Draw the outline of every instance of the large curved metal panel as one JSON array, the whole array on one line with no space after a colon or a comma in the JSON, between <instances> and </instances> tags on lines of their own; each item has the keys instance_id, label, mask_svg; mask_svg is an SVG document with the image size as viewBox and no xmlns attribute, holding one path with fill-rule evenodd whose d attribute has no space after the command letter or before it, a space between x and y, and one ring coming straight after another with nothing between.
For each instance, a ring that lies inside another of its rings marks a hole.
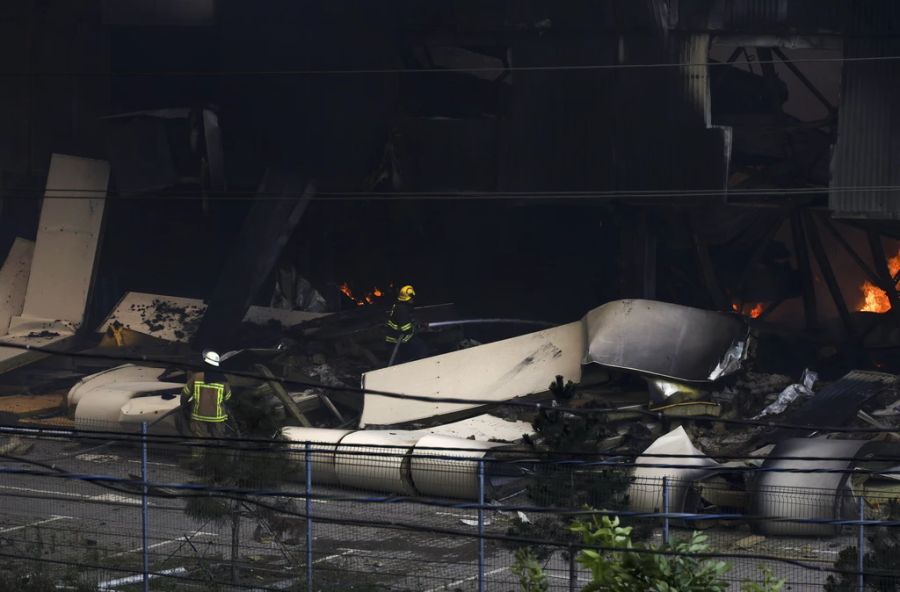
<instances>
[{"instance_id":1,"label":"large curved metal panel","mask_svg":"<svg viewBox=\"0 0 900 592\"><path fill-rule=\"evenodd\" d=\"M340 485L360 489L388 492L411 496L416 494L410 475L410 455L416 439L402 432L374 430L353 432L342 438L335 452L335 463L336 474Z\"/></svg>"},{"instance_id":2,"label":"large curved metal panel","mask_svg":"<svg viewBox=\"0 0 900 592\"><path fill-rule=\"evenodd\" d=\"M305 456L305 443L310 442L310 459L312 467L312 479L314 483L334 485L339 483L335 465L335 453L337 446L343 438L353 432L351 430L295 427L284 427L280 433L281 438L298 444L290 446L289 456L290 470L296 480L305 480L306 463Z\"/></svg>"},{"instance_id":3,"label":"large curved metal panel","mask_svg":"<svg viewBox=\"0 0 900 592\"><path fill-rule=\"evenodd\" d=\"M116 385L116 389L121 383L151 382L156 380L164 373L166 369L146 366L139 366L132 364L126 364L90 375L83 378L70 389L67 396L67 403L70 409L76 408L83 396L90 393Z\"/></svg>"},{"instance_id":4,"label":"large curved metal panel","mask_svg":"<svg viewBox=\"0 0 900 592\"><path fill-rule=\"evenodd\" d=\"M153 382L127 382L108 384L81 394L75 412L75 428L81 430L116 430L139 431L141 422L152 423L179 405L179 398L175 396L162 396L161 391L178 391L183 386L179 383ZM174 416L170 416L150 428L153 433L177 433Z\"/></svg>"},{"instance_id":5,"label":"large curved metal panel","mask_svg":"<svg viewBox=\"0 0 900 592\"><path fill-rule=\"evenodd\" d=\"M363 389L427 396L502 402L518 397L547 391L555 375L577 382L581 380L581 359L584 348L584 333L580 321L500 341L368 372L362 376ZM366 392L360 426L387 426L444 416L474 412L482 404L452 403L404 400Z\"/></svg>"},{"instance_id":6,"label":"large curved metal panel","mask_svg":"<svg viewBox=\"0 0 900 592\"><path fill-rule=\"evenodd\" d=\"M753 531L765 535L834 536L840 528L834 525L777 521L771 518L831 520L855 517L856 513L847 484L849 472L842 472L854 467L855 460L882 448L883 444L860 440L812 439L793 438L781 441L776 445L763 465L764 471L756 474L750 485L751 514L760 518L751 523ZM825 469L837 472L816 472Z\"/></svg>"},{"instance_id":7,"label":"large curved metal panel","mask_svg":"<svg viewBox=\"0 0 900 592\"><path fill-rule=\"evenodd\" d=\"M694 511L689 506L689 501L696 498L692 483L699 478L706 476L719 465L694 446L683 427L679 427L655 440L635 462L635 470L629 490L630 509L639 512L658 512L664 510L663 489L663 479L667 478L669 486L669 512L679 512Z\"/></svg>"},{"instance_id":8,"label":"large curved metal panel","mask_svg":"<svg viewBox=\"0 0 900 592\"><path fill-rule=\"evenodd\" d=\"M411 476L415 489L423 495L467 499L478 499L479 488L478 461L484 458L490 449L500 446L500 444L435 435L422 437L415 445L411 459ZM485 480L489 484L489 476Z\"/></svg>"},{"instance_id":9,"label":"large curved metal panel","mask_svg":"<svg viewBox=\"0 0 900 592\"><path fill-rule=\"evenodd\" d=\"M714 312L663 302L636 299L609 302L589 312L584 319L587 332L587 350L583 363L595 363L610 367L673 379L677 381L700 382L712 381L736 371L746 354L748 327L738 315Z\"/></svg>"}]
</instances>

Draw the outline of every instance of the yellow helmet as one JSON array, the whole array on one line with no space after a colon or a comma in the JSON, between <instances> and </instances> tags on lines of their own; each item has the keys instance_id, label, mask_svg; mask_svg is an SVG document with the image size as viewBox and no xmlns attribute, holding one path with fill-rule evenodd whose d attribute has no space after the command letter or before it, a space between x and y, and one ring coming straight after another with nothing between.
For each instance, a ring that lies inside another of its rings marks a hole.
<instances>
[{"instance_id":1,"label":"yellow helmet","mask_svg":"<svg viewBox=\"0 0 900 592\"><path fill-rule=\"evenodd\" d=\"M401 302L407 302L413 299L416 295L414 288L410 285L404 285L400 290L398 294L397 300Z\"/></svg>"}]
</instances>

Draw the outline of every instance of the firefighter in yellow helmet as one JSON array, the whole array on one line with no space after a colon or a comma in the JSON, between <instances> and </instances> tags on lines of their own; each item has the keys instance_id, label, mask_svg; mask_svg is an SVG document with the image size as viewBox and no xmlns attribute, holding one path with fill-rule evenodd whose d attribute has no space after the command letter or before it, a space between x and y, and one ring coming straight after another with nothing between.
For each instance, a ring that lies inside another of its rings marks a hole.
<instances>
[{"instance_id":1,"label":"firefighter in yellow helmet","mask_svg":"<svg viewBox=\"0 0 900 592\"><path fill-rule=\"evenodd\" d=\"M385 340L390 349L389 367L395 363L401 363L427 356L427 347L416 334L416 322L413 313L414 309L413 305L416 293L412 285L405 285L399 290L396 300L391 308L385 325L386 329Z\"/></svg>"},{"instance_id":2,"label":"firefighter in yellow helmet","mask_svg":"<svg viewBox=\"0 0 900 592\"><path fill-rule=\"evenodd\" d=\"M221 438L225 436L225 423L229 418L226 404L231 397L231 389L226 377L219 371L220 357L215 351L203 351L204 371L191 373L181 393L181 403L183 407L190 406L190 430L192 435L198 438ZM195 447L192 455L195 459L201 455L202 447Z\"/></svg>"}]
</instances>

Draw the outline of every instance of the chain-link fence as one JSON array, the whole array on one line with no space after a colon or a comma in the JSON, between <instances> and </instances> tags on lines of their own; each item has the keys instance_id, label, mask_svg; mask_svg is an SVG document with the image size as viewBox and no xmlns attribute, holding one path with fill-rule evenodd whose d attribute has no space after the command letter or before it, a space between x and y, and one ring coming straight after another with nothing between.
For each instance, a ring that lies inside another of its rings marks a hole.
<instances>
[{"instance_id":1,"label":"chain-link fence","mask_svg":"<svg viewBox=\"0 0 900 592\"><path fill-rule=\"evenodd\" d=\"M24 429L3 427L0 485L0 584L19 591L40 583L84 590L142 590L146 581L151 590L519 590L516 551L526 547L543 568L550 590L582 590L592 575L577 559L587 545L569 529L574 520L589 521L601 510L631 527L635 548L652 550L688 538L695 529L709 538L706 554L731 566L725 577L737 591L744 580L757 581L763 567L792 590L821 589L830 575L850 590L861 589L861 574L871 590L900 585L900 570L880 556L899 540L889 471L879 488L848 474L833 491L801 487L760 489L753 478L759 467L715 468L695 479L634 479L631 466L620 459L541 456L519 449L415 447L402 444L366 445L208 439Z\"/></svg>"}]
</instances>

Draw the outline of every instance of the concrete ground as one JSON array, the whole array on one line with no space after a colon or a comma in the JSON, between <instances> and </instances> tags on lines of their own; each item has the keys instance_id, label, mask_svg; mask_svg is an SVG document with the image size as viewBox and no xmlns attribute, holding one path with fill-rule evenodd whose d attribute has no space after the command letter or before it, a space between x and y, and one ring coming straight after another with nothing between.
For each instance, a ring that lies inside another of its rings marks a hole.
<instances>
[{"instance_id":1,"label":"concrete ground","mask_svg":"<svg viewBox=\"0 0 900 592\"><path fill-rule=\"evenodd\" d=\"M363 590L476 591L478 539L427 531L432 527L475 534L473 510L436 507L406 502L372 504L324 499L313 502L313 570L316 590ZM97 484L58 477L0 474L0 568L17 562L16 557L52 560L59 570L77 569L99 581L119 580L140 571L142 541L140 493L112 491ZM153 497L148 508L151 571L171 574L154 582L152 589L200 589L209 580L229 580L228 561L232 544L230 522L221 524L188 518L184 513L184 499ZM275 538L255 518L241 520L240 551L243 584L250 589L285 589L306 578L306 521L282 515L271 520L271 527L283 533ZM25 456L31 460L41 460L69 473L140 478L140 451L113 446L86 451L66 441L41 440ZM747 549L736 549L735 543L751 534L746 528L715 528L708 530L715 551L771 555L829 567L844 546L854 544L853 536L826 540L782 538L766 539ZM511 571L512 552L493 541L486 541L486 590L513 591L519 587ZM787 590L820 590L827 574L771 561L766 564L777 576L788 580ZM160 483L190 482L193 478L170 453L150 451L150 481ZM569 565L560 552L554 554L547 564L552 590L569 590ZM758 559L728 560L733 566L729 580L758 579ZM416 524L421 531L327 523L328 518ZM514 516L493 512L488 514L488 533L504 534ZM365 497L365 493L315 487L317 494ZM0 468L36 469L29 465L6 460ZM133 590L135 583L114 583L112 590ZM588 573L578 570L579 588L587 583ZM522 496L508 503L528 504ZM294 507L303 512L303 502L299 499ZM301 483L293 491L304 491Z\"/></svg>"}]
</instances>

